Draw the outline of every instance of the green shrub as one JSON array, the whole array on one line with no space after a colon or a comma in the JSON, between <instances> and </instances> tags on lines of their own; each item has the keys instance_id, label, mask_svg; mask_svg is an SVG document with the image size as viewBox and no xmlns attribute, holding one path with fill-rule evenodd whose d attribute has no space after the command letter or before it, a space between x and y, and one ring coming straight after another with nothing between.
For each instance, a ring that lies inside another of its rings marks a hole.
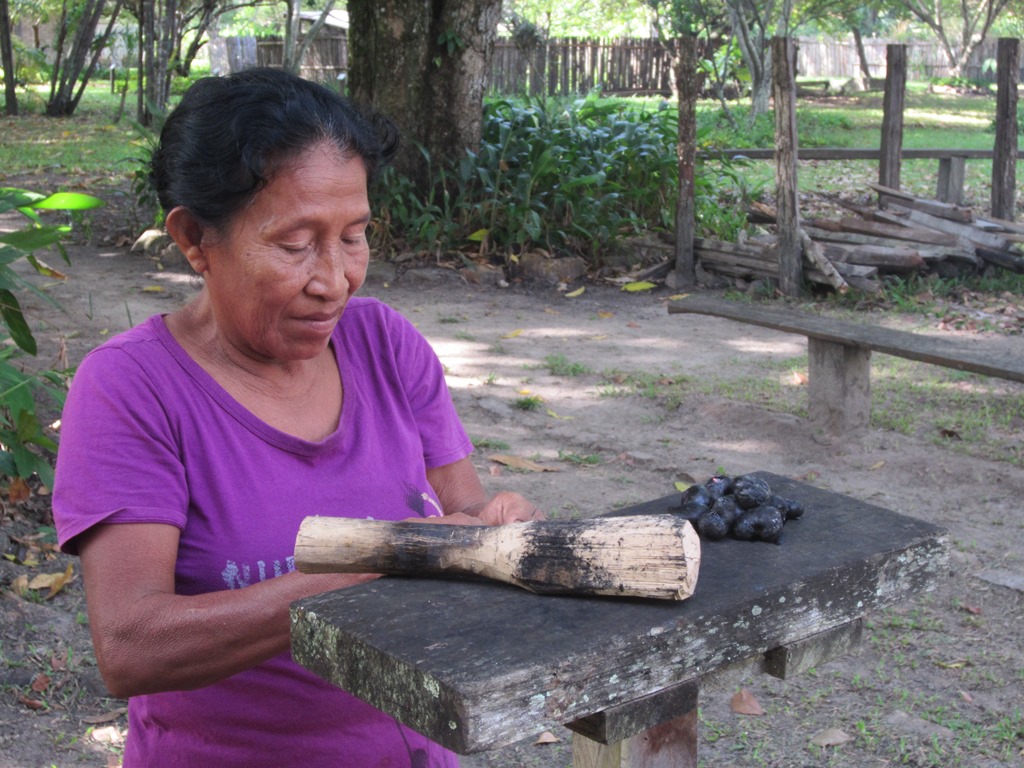
<instances>
[{"instance_id":1,"label":"green shrub","mask_svg":"<svg viewBox=\"0 0 1024 768\"><path fill-rule=\"evenodd\" d=\"M41 275L57 276L56 272L39 261L32 252L55 244L67 260L59 241L70 231L70 225L44 224L37 211L79 211L98 207L104 203L93 196L75 193L57 193L49 196L14 188L0 188L0 213L16 211L27 220L22 229L0 234L0 474L12 479L25 479L36 473L45 485L52 485L53 471L45 452L56 450L55 438L40 425L36 410L36 398L49 398L59 406L63 404L68 371L32 371L20 364L26 354L33 356L37 353L36 341L22 311L17 293L36 288L11 268L11 264L24 259Z\"/></svg>"},{"instance_id":2,"label":"green shrub","mask_svg":"<svg viewBox=\"0 0 1024 768\"><path fill-rule=\"evenodd\" d=\"M418 251L443 255L469 250L509 262L530 249L542 248L556 255L580 254L597 268L618 239L647 231L673 231L678 182L677 115L674 109L636 107L623 100L602 99L593 95L577 100L489 100L485 106L482 141L478 152L467 152L454 168L430 167L431 191L419 196L410 181L389 170L375 194L374 206L381 226L374 245L387 251ZM707 236L726 237L740 222L720 212L745 208L750 189L744 187L731 167L718 165L698 181L697 217ZM722 203L732 194L736 204Z\"/></svg>"}]
</instances>

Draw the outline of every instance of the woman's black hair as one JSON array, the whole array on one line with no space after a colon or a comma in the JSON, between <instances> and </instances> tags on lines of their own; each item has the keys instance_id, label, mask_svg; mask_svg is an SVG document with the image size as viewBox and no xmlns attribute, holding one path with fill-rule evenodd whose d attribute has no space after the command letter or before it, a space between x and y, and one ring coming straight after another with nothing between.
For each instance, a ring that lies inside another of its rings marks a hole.
<instances>
[{"instance_id":1,"label":"woman's black hair","mask_svg":"<svg viewBox=\"0 0 1024 768\"><path fill-rule=\"evenodd\" d=\"M150 178L165 212L182 205L201 221L216 228L223 228L285 161L323 141L330 141L345 158L359 157L365 165L369 179L394 156L399 138L393 124L381 116L365 116L349 101L325 87L278 69L256 68L223 77L208 77L195 81L166 120L150 164Z\"/></svg>"}]
</instances>

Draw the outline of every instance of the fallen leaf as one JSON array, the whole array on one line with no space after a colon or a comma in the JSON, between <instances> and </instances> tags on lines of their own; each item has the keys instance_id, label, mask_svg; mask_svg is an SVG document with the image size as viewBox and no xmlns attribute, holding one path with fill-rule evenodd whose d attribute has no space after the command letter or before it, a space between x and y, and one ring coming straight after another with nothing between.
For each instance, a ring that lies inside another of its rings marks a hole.
<instances>
[{"instance_id":1,"label":"fallen leaf","mask_svg":"<svg viewBox=\"0 0 1024 768\"><path fill-rule=\"evenodd\" d=\"M39 710L45 707L45 703L39 700L30 698L24 695L19 696L20 703L29 709L34 710Z\"/></svg>"},{"instance_id":2,"label":"fallen leaf","mask_svg":"<svg viewBox=\"0 0 1024 768\"><path fill-rule=\"evenodd\" d=\"M936 665L944 669L962 669L971 665L971 662L967 659L957 659L950 661L935 661Z\"/></svg>"},{"instance_id":3,"label":"fallen leaf","mask_svg":"<svg viewBox=\"0 0 1024 768\"><path fill-rule=\"evenodd\" d=\"M801 372L793 372L793 383L798 386L803 386L808 384L808 374Z\"/></svg>"},{"instance_id":4,"label":"fallen leaf","mask_svg":"<svg viewBox=\"0 0 1024 768\"><path fill-rule=\"evenodd\" d=\"M599 318L604 319L608 319L614 317L614 313L609 311L599 311L597 314Z\"/></svg>"},{"instance_id":5,"label":"fallen leaf","mask_svg":"<svg viewBox=\"0 0 1024 768\"><path fill-rule=\"evenodd\" d=\"M518 389L517 394L522 395L527 395L531 394L531 390L527 388L523 388L519 390Z\"/></svg>"},{"instance_id":6,"label":"fallen leaf","mask_svg":"<svg viewBox=\"0 0 1024 768\"><path fill-rule=\"evenodd\" d=\"M558 743L562 740L549 731L545 731L539 735L533 744L538 745Z\"/></svg>"},{"instance_id":7,"label":"fallen leaf","mask_svg":"<svg viewBox=\"0 0 1024 768\"><path fill-rule=\"evenodd\" d=\"M743 688L733 695L730 703L730 707L732 711L738 714L758 716L763 716L765 713L753 693L749 689Z\"/></svg>"},{"instance_id":8,"label":"fallen leaf","mask_svg":"<svg viewBox=\"0 0 1024 768\"><path fill-rule=\"evenodd\" d=\"M684 299L691 294L682 293L684 294L673 294L667 298L672 301Z\"/></svg>"},{"instance_id":9,"label":"fallen leaf","mask_svg":"<svg viewBox=\"0 0 1024 768\"><path fill-rule=\"evenodd\" d=\"M45 692L49 687L51 680L50 676L49 676L44 673L38 673L32 680L30 687L34 692L39 693Z\"/></svg>"},{"instance_id":10,"label":"fallen leaf","mask_svg":"<svg viewBox=\"0 0 1024 768\"><path fill-rule=\"evenodd\" d=\"M639 324L631 321L627 323L627 327L634 328L639 328L642 326Z\"/></svg>"},{"instance_id":11,"label":"fallen leaf","mask_svg":"<svg viewBox=\"0 0 1024 768\"><path fill-rule=\"evenodd\" d=\"M841 745L853 740L853 737L839 729L835 728L829 728L820 732L811 739L812 744L822 747L835 746Z\"/></svg>"},{"instance_id":12,"label":"fallen leaf","mask_svg":"<svg viewBox=\"0 0 1024 768\"><path fill-rule=\"evenodd\" d=\"M40 574L35 576L27 585L29 589L37 590L50 589L46 599L48 599L56 595L71 579L73 575L73 565L69 564L64 572L58 573Z\"/></svg>"},{"instance_id":13,"label":"fallen leaf","mask_svg":"<svg viewBox=\"0 0 1024 768\"><path fill-rule=\"evenodd\" d=\"M870 466L868 470L876 470L880 469L885 466L885 461L881 460Z\"/></svg>"},{"instance_id":14,"label":"fallen leaf","mask_svg":"<svg viewBox=\"0 0 1024 768\"><path fill-rule=\"evenodd\" d=\"M569 298L573 298L577 297L581 295L585 292L585 287L581 287L577 289L572 291L565 294L565 296Z\"/></svg>"},{"instance_id":15,"label":"fallen leaf","mask_svg":"<svg viewBox=\"0 0 1024 768\"><path fill-rule=\"evenodd\" d=\"M517 329L507 333L502 336L502 338L511 339L517 337L523 333L522 329Z\"/></svg>"},{"instance_id":16,"label":"fallen leaf","mask_svg":"<svg viewBox=\"0 0 1024 768\"><path fill-rule=\"evenodd\" d=\"M81 718L82 722L88 724L103 724L112 722L127 713L127 707L120 707L115 709L98 715L86 716Z\"/></svg>"},{"instance_id":17,"label":"fallen leaf","mask_svg":"<svg viewBox=\"0 0 1024 768\"><path fill-rule=\"evenodd\" d=\"M162 293L166 290L162 286L152 285L148 285L140 289L144 292L149 293Z\"/></svg>"},{"instance_id":18,"label":"fallen leaf","mask_svg":"<svg viewBox=\"0 0 1024 768\"><path fill-rule=\"evenodd\" d=\"M656 284L648 281L633 281L622 286L622 291L633 292L640 292L650 290L656 287Z\"/></svg>"},{"instance_id":19,"label":"fallen leaf","mask_svg":"<svg viewBox=\"0 0 1024 768\"><path fill-rule=\"evenodd\" d=\"M973 703L973 699L972 695L968 692L961 690L957 692L966 703Z\"/></svg>"},{"instance_id":20,"label":"fallen leaf","mask_svg":"<svg viewBox=\"0 0 1024 768\"><path fill-rule=\"evenodd\" d=\"M11 582L11 591L20 597L27 597L29 589L28 586L28 578L27 574L20 574Z\"/></svg>"},{"instance_id":21,"label":"fallen leaf","mask_svg":"<svg viewBox=\"0 0 1024 768\"><path fill-rule=\"evenodd\" d=\"M685 482L678 481L674 483L675 489L680 492L683 492L693 484Z\"/></svg>"},{"instance_id":22,"label":"fallen leaf","mask_svg":"<svg viewBox=\"0 0 1024 768\"><path fill-rule=\"evenodd\" d=\"M502 467L497 465L491 465L489 468L489 474L492 476L501 476L503 473Z\"/></svg>"},{"instance_id":23,"label":"fallen leaf","mask_svg":"<svg viewBox=\"0 0 1024 768\"><path fill-rule=\"evenodd\" d=\"M539 472L558 471L558 468L545 466L524 458L511 455L499 454L492 454L487 457L492 461L499 463L512 468L524 471Z\"/></svg>"},{"instance_id":24,"label":"fallen leaf","mask_svg":"<svg viewBox=\"0 0 1024 768\"><path fill-rule=\"evenodd\" d=\"M24 501L31 497L31 489L22 478L16 477L11 482L8 488L8 498L11 503L14 504Z\"/></svg>"}]
</instances>

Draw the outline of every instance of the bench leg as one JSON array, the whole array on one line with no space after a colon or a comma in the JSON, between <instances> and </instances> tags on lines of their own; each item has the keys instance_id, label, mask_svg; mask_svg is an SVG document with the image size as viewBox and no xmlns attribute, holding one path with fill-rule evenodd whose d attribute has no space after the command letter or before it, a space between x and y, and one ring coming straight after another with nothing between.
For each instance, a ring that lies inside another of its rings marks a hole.
<instances>
[{"instance_id":1,"label":"bench leg","mask_svg":"<svg viewBox=\"0 0 1024 768\"><path fill-rule=\"evenodd\" d=\"M697 768L697 708L672 720L652 727L636 735L611 745L603 745L578 733L573 733L573 768Z\"/></svg>"},{"instance_id":2,"label":"bench leg","mask_svg":"<svg viewBox=\"0 0 1024 768\"><path fill-rule=\"evenodd\" d=\"M817 428L830 435L837 435L869 426L870 417L870 350L808 337L809 372L808 391L810 420Z\"/></svg>"},{"instance_id":3,"label":"bench leg","mask_svg":"<svg viewBox=\"0 0 1024 768\"><path fill-rule=\"evenodd\" d=\"M966 158L962 157L952 157L948 158L940 158L936 196L939 201L958 205L962 205Z\"/></svg>"}]
</instances>

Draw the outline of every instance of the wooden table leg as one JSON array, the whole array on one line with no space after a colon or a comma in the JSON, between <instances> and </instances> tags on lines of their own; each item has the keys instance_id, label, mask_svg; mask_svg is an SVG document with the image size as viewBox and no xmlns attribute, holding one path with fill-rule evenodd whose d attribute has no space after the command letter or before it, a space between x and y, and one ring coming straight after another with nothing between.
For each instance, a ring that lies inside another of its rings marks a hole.
<instances>
[{"instance_id":1,"label":"wooden table leg","mask_svg":"<svg viewBox=\"0 0 1024 768\"><path fill-rule=\"evenodd\" d=\"M871 397L870 392L870 366L871 350L809 337L808 342L809 369L808 392L809 415L811 422L825 433L838 435L868 426L870 422Z\"/></svg>"},{"instance_id":2,"label":"wooden table leg","mask_svg":"<svg viewBox=\"0 0 1024 768\"><path fill-rule=\"evenodd\" d=\"M576 732L573 736L573 768L697 768L697 708L672 720L652 727L636 735L611 745L603 745Z\"/></svg>"}]
</instances>

